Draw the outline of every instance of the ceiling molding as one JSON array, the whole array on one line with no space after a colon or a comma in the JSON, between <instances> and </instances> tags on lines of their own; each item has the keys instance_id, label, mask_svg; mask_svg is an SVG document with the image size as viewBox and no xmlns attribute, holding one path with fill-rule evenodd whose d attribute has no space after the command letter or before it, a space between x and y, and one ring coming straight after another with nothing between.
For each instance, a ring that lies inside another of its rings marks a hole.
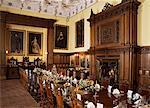
<instances>
[{"instance_id":1,"label":"ceiling molding","mask_svg":"<svg viewBox=\"0 0 150 108\"><path fill-rule=\"evenodd\" d=\"M54 16L66 17L70 17L77 14L78 13L83 10L97 2L97 0L76 0L76 3L75 1L74 3L75 0L1 0L0 4L3 6L12 7L17 9L31 11L36 12L43 13Z\"/></svg>"}]
</instances>

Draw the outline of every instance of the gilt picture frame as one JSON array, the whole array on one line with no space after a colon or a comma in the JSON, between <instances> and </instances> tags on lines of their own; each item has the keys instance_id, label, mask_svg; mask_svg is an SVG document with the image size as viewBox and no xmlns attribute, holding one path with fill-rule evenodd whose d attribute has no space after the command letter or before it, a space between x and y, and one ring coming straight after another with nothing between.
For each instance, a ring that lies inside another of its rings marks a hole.
<instances>
[{"instance_id":1,"label":"gilt picture frame","mask_svg":"<svg viewBox=\"0 0 150 108\"><path fill-rule=\"evenodd\" d=\"M9 55L22 56L23 55L24 47L25 35L25 31L23 30L14 29L10 29L8 30L9 42Z\"/></svg>"},{"instance_id":2,"label":"gilt picture frame","mask_svg":"<svg viewBox=\"0 0 150 108\"><path fill-rule=\"evenodd\" d=\"M66 49L64 50L68 49L68 31L69 27L64 25L55 25L55 29L54 27L55 31L54 35L56 36L54 36L55 44L54 42L55 49Z\"/></svg>"},{"instance_id":3,"label":"gilt picture frame","mask_svg":"<svg viewBox=\"0 0 150 108\"><path fill-rule=\"evenodd\" d=\"M28 42L27 47L29 57L30 56L42 56L43 50L43 33L39 32L35 32L29 31L27 32Z\"/></svg>"}]
</instances>

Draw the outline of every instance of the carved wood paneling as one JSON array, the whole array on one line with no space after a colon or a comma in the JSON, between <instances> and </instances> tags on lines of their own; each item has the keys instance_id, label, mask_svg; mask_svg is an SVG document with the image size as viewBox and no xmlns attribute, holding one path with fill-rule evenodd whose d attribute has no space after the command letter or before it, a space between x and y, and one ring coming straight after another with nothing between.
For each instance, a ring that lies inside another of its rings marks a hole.
<instances>
[{"instance_id":1,"label":"carved wood paneling","mask_svg":"<svg viewBox=\"0 0 150 108\"><path fill-rule=\"evenodd\" d=\"M109 9L108 9L105 11L101 12L97 14L95 14L91 12L92 14L88 20L89 21L92 23L96 23L98 21L104 20L108 18L111 18L113 16L117 16L123 14L128 11L133 11L137 12L138 7L140 4L141 3L136 0L128 0L126 1L125 1L115 6L113 6Z\"/></svg>"},{"instance_id":2,"label":"carved wood paneling","mask_svg":"<svg viewBox=\"0 0 150 108\"><path fill-rule=\"evenodd\" d=\"M138 64L137 63L137 57L138 57L137 53L140 49L137 45L137 11L138 7L141 3L136 0L127 0L115 6L108 4L105 6L103 11L97 14L94 14L91 10L91 15L89 19L87 20L90 22L91 32L91 46L89 52L91 55L91 61L93 61L91 64L91 74L95 74L96 70L95 64L97 56L102 55L104 58L109 57L114 58L117 54L119 58L119 80L121 81L125 80L129 82L130 86L131 87L135 88L134 84L135 85L137 85L136 79L138 79L137 68Z\"/></svg>"},{"instance_id":3,"label":"carved wood paneling","mask_svg":"<svg viewBox=\"0 0 150 108\"><path fill-rule=\"evenodd\" d=\"M70 54L64 53L54 53L53 56L53 63L56 64L70 64Z\"/></svg>"},{"instance_id":4,"label":"carved wood paneling","mask_svg":"<svg viewBox=\"0 0 150 108\"><path fill-rule=\"evenodd\" d=\"M141 47L140 53L141 65L139 65L139 68L143 70L150 70L150 46L143 46L145 47Z\"/></svg>"},{"instance_id":5,"label":"carved wood paneling","mask_svg":"<svg viewBox=\"0 0 150 108\"><path fill-rule=\"evenodd\" d=\"M150 92L149 86L150 82L150 46L145 46L141 47L141 48L138 53L138 67L139 81L139 87L144 90L146 90Z\"/></svg>"},{"instance_id":6,"label":"carved wood paneling","mask_svg":"<svg viewBox=\"0 0 150 108\"><path fill-rule=\"evenodd\" d=\"M5 44L6 38L5 40L6 36L5 38L6 30L6 25L5 21L5 17L0 11L0 72L1 70L0 75L1 79L6 79L6 71L7 69L5 65L6 65L6 57L5 48Z\"/></svg>"},{"instance_id":7,"label":"carved wood paneling","mask_svg":"<svg viewBox=\"0 0 150 108\"><path fill-rule=\"evenodd\" d=\"M119 21L118 20L113 22L108 23L105 25L101 25L101 35L100 33L101 37L101 44L116 43L119 41Z\"/></svg>"}]
</instances>

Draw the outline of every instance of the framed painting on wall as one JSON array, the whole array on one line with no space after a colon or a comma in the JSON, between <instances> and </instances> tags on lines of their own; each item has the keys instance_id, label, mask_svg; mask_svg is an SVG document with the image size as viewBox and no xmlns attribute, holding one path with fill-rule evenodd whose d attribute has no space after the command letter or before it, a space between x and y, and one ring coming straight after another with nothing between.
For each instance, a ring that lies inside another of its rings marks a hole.
<instances>
[{"instance_id":1,"label":"framed painting on wall","mask_svg":"<svg viewBox=\"0 0 150 108\"><path fill-rule=\"evenodd\" d=\"M79 47L84 47L84 19L81 20L77 22L76 23L76 48Z\"/></svg>"},{"instance_id":2,"label":"framed painting on wall","mask_svg":"<svg viewBox=\"0 0 150 108\"><path fill-rule=\"evenodd\" d=\"M42 55L43 50L42 52L43 48L42 49L43 46L43 41L42 43L43 39L42 40L43 35L42 37L43 34L39 32L28 32L28 55L32 55L34 56L38 55L36 56Z\"/></svg>"},{"instance_id":3,"label":"framed painting on wall","mask_svg":"<svg viewBox=\"0 0 150 108\"><path fill-rule=\"evenodd\" d=\"M25 31L19 30L10 29L9 32L10 45L9 43L10 47L9 45L10 55L23 55L23 45L24 39Z\"/></svg>"},{"instance_id":4,"label":"framed painting on wall","mask_svg":"<svg viewBox=\"0 0 150 108\"><path fill-rule=\"evenodd\" d=\"M67 49L68 47L67 48L68 44L68 40L67 42L68 38L68 26L60 25L55 25L55 39L54 37L55 41L55 45L54 45L56 49Z\"/></svg>"}]
</instances>

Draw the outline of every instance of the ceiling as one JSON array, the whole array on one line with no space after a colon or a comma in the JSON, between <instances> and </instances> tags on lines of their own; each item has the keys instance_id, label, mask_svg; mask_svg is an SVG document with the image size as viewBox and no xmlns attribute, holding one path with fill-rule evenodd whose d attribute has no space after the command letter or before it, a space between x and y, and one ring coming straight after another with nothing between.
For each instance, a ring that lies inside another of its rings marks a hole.
<instances>
[{"instance_id":1,"label":"ceiling","mask_svg":"<svg viewBox=\"0 0 150 108\"><path fill-rule=\"evenodd\" d=\"M97 2L97 0L0 0L0 4L3 6L6 6L15 8L25 10L37 12L44 13L51 15L65 17L70 17L76 14L90 6Z\"/></svg>"}]
</instances>

